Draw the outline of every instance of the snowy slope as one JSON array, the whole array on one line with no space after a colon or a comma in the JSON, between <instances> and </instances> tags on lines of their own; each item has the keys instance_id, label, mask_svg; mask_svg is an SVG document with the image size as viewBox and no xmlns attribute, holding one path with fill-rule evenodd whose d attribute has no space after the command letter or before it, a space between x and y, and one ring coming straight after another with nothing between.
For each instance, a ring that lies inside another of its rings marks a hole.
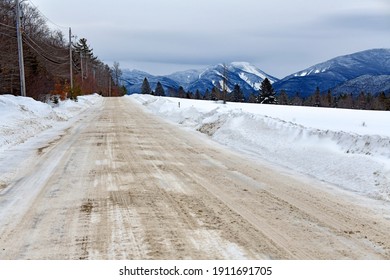
<instances>
[{"instance_id":1,"label":"snowy slope","mask_svg":"<svg viewBox=\"0 0 390 280\"><path fill-rule=\"evenodd\" d=\"M373 49L337 57L315 65L286 77L274 84L274 88L278 91L285 90L288 94L293 95L298 92L305 96L312 94L318 85L319 89L325 92L329 89L332 89L349 81L365 75L373 77L384 75L390 75L390 49ZM350 93L358 94L362 91L366 91L373 90L372 95L377 93L381 90L374 87L365 88L365 83L357 84L353 87L349 86Z\"/></svg>"},{"instance_id":2,"label":"snowy slope","mask_svg":"<svg viewBox=\"0 0 390 280\"><path fill-rule=\"evenodd\" d=\"M149 81L153 90L159 80L167 90L168 88L177 89L181 86L187 91L196 92L197 89L203 94L207 90L211 91L214 86L222 89L223 78L224 74L224 66L221 64L217 64L204 69L196 70L189 70L177 72L167 76L155 76L141 71L133 70L134 71L126 70L123 71L123 79L130 94L137 92L139 92L144 78L146 77ZM234 62L226 65L227 71L227 86L230 92L234 88L235 84L239 85L246 95L259 90L262 81L267 78L273 83L277 81L278 79L262 71L255 66L247 62Z\"/></svg>"},{"instance_id":3,"label":"snowy slope","mask_svg":"<svg viewBox=\"0 0 390 280\"><path fill-rule=\"evenodd\" d=\"M142 104L152 112L173 122L209 135L212 139L233 149L242 152L258 160L265 160L274 164L288 168L333 184L340 188L373 198L390 202L390 114L386 112L303 107L234 103L222 104L210 101L202 101L168 98L160 98L149 96L134 95L128 97Z\"/></svg>"},{"instance_id":4,"label":"snowy slope","mask_svg":"<svg viewBox=\"0 0 390 280\"><path fill-rule=\"evenodd\" d=\"M272 83L277 81L278 79L262 71L253 65L247 62L233 62L226 65L227 87L230 92L237 83L246 94L254 92L259 90L262 81L267 77ZM177 84L184 84L185 89L192 92L198 90L203 93L207 90L211 90L216 85L221 91L223 82L225 69L223 64L218 64L207 68L199 72L193 71L192 75L186 75L191 73L186 71L183 76L180 72L170 76L169 77L176 80ZM187 80L182 78L187 76ZM194 74L199 73L198 76Z\"/></svg>"}]
</instances>

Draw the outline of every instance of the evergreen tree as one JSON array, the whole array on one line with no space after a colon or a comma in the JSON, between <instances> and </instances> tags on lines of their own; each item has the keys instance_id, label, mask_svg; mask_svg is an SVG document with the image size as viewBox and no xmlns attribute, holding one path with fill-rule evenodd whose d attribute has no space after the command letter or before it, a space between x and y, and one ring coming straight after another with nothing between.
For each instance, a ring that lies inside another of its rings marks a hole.
<instances>
[{"instance_id":1,"label":"evergreen tree","mask_svg":"<svg viewBox=\"0 0 390 280\"><path fill-rule=\"evenodd\" d=\"M152 91L148 80L145 76L143 83L141 87L141 94L151 94Z\"/></svg>"},{"instance_id":2,"label":"evergreen tree","mask_svg":"<svg viewBox=\"0 0 390 280\"><path fill-rule=\"evenodd\" d=\"M320 106L321 95L319 87L317 85L316 90L314 94L314 103L313 105L317 107L321 107Z\"/></svg>"},{"instance_id":3,"label":"evergreen tree","mask_svg":"<svg viewBox=\"0 0 390 280\"><path fill-rule=\"evenodd\" d=\"M212 88L211 95L211 100L215 100L214 101L218 100L218 96L219 96L218 92L219 92L217 88L215 86Z\"/></svg>"},{"instance_id":4,"label":"evergreen tree","mask_svg":"<svg viewBox=\"0 0 390 280\"><path fill-rule=\"evenodd\" d=\"M302 106L303 104L303 100L300 95L300 93L296 93L296 94L291 101L291 104L297 106Z\"/></svg>"},{"instance_id":5,"label":"evergreen tree","mask_svg":"<svg viewBox=\"0 0 390 280\"><path fill-rule=\"evenodd\" d=\"M158 81L155 91L155 95L158 96L165 96L165 91L161 83L159 82Z\"/></svg>"},{"instance_id":6,"label":"evergreen tree","mask_svg":"<svg viewBox=\"0 0 390 280\"><path fill-rule=\"evenodd\" d=\"M75 49L76 53L83 54L81 55L85 58L88 58L92 60L96 60L98 58L94 56L93 52L93 48L92 48L88 45L87 40L86 38L81 38L77 43L73 45L74 49Z\"/></svg>"},{"instance_id":7,"label":"evergreen tree","mask_svg":"<svg viewBox=\"0 0 390 280\"><path fill-rule=\"evenodd\" d=\"M249 98L248 102L251 103L258 103L258 97L253 93L251 93L249 97Z\"/></svg>"},{"instance_id":8,"label":"evergreen tree","mask_svg":"<svg viewBox=\"0 0 390 280\"><path fill-rule=\"evenodd\" d=\"M278 104L283 105L287 105L289 104L288 97L288 96L285 90L282 90L279 96L278 100Z\"/></svg>"},{"instance_id":9,"label":"evergreen tree","mask_svg":"<svg viewBox=\"0 0 390 280\"><path fill-rule=\"evenodd\" d=\"M357 102L356 102L357 104L356 105L357 109L365 109L367 104L367 99L365 93L362 91L357 98Z\"/></svg>"},{"instance_id":10,"label":"evergreen tree","mask_svg":"<svg viewBox=\"0 0 390 280\"><path fill-rule=\"evenodd\" d=\"M199 99L197 100L201 99L201 95L199 90L197 89L195 93L195 99Z\"/></svg>"},{"instance_id":11,"label":"evergreen tree","mask_svg":"<svg viewBox=\"0 0 390 280\"><path fill-rule=\"evenodd\" d=\"M181 85L178 90L178 97L181 98L185 98L186 97L186 93L183 87Z\"/></svg>"},{"instance_id":12,"label":"evergreen tree","mask_svg":"<svg viewBox=\"0 0 390 280\"><path fill-rule=\"evenodd\" d=\"M322 106L327 107L334 107L334 99L330 90L329 89L327 93L324 97L322 102Z\"/></svg>"},{"instance_id":13,"label":"evergreen tree","mask_svg":"<svg viewBox=\"0 0 390 280\"><path fill-rule=\"evenodd\" d=\"M265 78L261 84L261 86L259 94L259 103L264 104L276 104L276 102L275 93L273 88L272 85L268 79L269 78Z\"/></svg>"},{"instance_id":14,"label":"evergreen tree","mask_svg":"<svg viewBox=\"0 0 390 280\"><path fill-rule=\"evenodd\" d=\"M231 100L234 102L242 102L246 101L244 99L244 95L239 85L237 84L235 84L232 94L231 93L232 97Z\"/></svg>"},{"instance_id":15,"label":"evergreen tree","mask_svg":"<svg viewBox=\"0 0 390 280\"><path fill-rule=\"evenodd\" d=\"M385 92L381 92L377 97L376 99L377 101L376 103L377 105L375 109L380 110L389 110L390 108L390 99L386 97L386 96Z\"/></svg>"},{"instance_id":16,"label":"evergreen tree","mask_svg":"<svg viewBox=\"0 0 390 280\"><path fill-rule=\"evenodd\" d=\"M205 93L204 98L206 100L211 100L211 94L208 88Z\"/></svg>"}]
</instances>

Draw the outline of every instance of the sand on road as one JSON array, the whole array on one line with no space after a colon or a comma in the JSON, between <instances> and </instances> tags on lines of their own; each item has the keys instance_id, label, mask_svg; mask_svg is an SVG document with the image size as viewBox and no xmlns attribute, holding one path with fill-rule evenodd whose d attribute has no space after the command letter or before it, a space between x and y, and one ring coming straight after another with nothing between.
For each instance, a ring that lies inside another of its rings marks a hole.
<instances>
[{"instance_id":1,"label":"sand on road","mask_svg":"<svg viewBox=\"0 0 390 280\"><path fill-rule=\"evenodd\" d=\"M324 183L273 168L227 150L198 133L185 131L147 113L138 105L125 98L106 98L101 108L86 112L84 118L62 133L56 139L37 149L33 160L26 169L19 171L11 183L0 191L0 259L390 259L390 222L375 211L356 205L353 201L328 190Z\"/></svg>"}]
</instances>

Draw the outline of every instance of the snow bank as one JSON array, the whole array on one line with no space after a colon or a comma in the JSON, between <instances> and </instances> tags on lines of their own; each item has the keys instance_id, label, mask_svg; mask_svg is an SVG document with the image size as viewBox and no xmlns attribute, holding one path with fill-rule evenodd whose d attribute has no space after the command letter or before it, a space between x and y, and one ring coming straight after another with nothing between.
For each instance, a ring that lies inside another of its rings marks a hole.
<instances>
[{"instance_id":1,"label":"snow bank","mask_svg":"<svg viewBox=\"0 0 390 280\"><path fill-rule=\"evenodd\" d=\"M367 111L269 105L232 103L225 104L209 101L204 101L157 97L141 95L133 95L128 97L146 106L150 111L171 121L207 134L214 140L252 157L262 159L333 184L342 188L348 190L380 200L390 201L390 112Z\"/></svg>"},{"instance_id":2,"label":"snow bank","mask_svg":"<svg viewBox=\"0 0 390 280\"><path fill-rule=\"evenodd\" d=\"M102 102L102 97L97 94L86 96L80 96L77 103L69 100L64 101L53 107L44 103L36 101L31 98L21 97L9 95L0 95L0 152L1 152L13 146L24 142L35 135L56 125L56 123L66 121L90 107L94 105Z\"/></svg>"}]
</instances>

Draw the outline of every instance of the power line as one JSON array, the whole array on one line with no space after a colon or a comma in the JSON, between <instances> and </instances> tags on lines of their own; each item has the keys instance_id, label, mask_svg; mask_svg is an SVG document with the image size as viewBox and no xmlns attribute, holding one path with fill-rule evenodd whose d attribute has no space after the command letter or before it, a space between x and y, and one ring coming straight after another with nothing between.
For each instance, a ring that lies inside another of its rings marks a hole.
<instances>
[{"instance_id":1,"label":"power line","mask_svg":"<svg viewBox=\"0 0 390 280\"><path fill-rule=\"evenodd\" d=\"M13 34L12 35L4 33L0 31L0 35L5 36L11 38L16 38L16 36L17 35Z\"/></svg>"},{"instance_id":2,"label":"power line","mask_svg":"<svg viewBox=\"0 0 390 280\"><path fill-rule=\"evenodd\" d=\"M54 64L59 65L63 65L68 64L68 61L63 62L59 61L56 60L50 57L46 54L39 51L27 40L24 38L23 42L25 43L33 50L39 55L46 60Z\"/></svg>"},{"instance_id":3,"label":"power line","mask_svg":"<svg viewBox=\"0 0 390 280\"><path fill-rule=\"evenodd\" d=\"M62 29L68 29L69 27L62 26L58 24L57 24L51 20L44 14L40 11L38 7L30 0L27 1L30 2L30 3L41 15L42 16L48 21L52 24Z\"/></svg>"},{"instance_id":4,"label":"power line","mask_svg":"<svg viewBox=\"0 0 390 280\"><path fill-rule=\"evenodd\" d=\"M0 22L0 25L5 27L10 28L14 30L16 30L16 27L15 26L11 26Z\"/></svg>"},{"instance_id":5,"label":"power line","mask_svg":"<svg viewBox=\"0 0 390 280\"><path fill-rule=\"evenodd\" d=\"M57 54L50 53L46 50L42 48L39 44L26 34L23 34L24 40L24 41L28 40L29 42L33 44L38 48L47 56L52 56L61 60L65 60L67 61L69 57L69 55L62 56L62 57ZM66 52L66 50L64 49L58 49L54 51L56 51L60 52L61 51ZM26 43L28 43L27 41Z\"/></svg>"}]
</instances>

